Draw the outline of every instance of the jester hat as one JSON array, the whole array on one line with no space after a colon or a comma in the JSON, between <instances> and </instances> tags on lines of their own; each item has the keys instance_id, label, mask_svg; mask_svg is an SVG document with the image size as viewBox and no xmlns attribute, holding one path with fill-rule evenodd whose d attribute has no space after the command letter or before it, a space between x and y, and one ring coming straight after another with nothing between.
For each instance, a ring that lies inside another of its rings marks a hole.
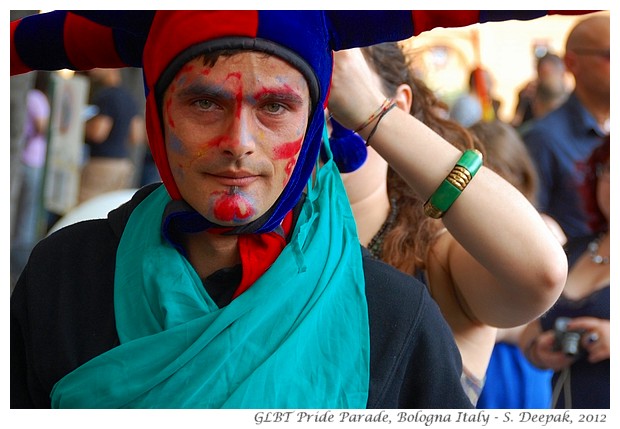
<instances>
[{"instance_id":1,"label":"jester hat","mask_svg":"<svg viewBox=\"0 0 620 429\"><path fill-rule=\"evenodd\" d=\"M320 149L324 119L323 111L328 96L332 70L332 51L406 39L437 26L457 27L480 22L514 19L530 19L545 15L548 11L297 11L258 10L218 11L95 11L55 11L27 17L11 22L11 75L37 70L44 70L137 67L143 70L146 100L146 122L149 145L163 182L172 199L182 199L167 160L162 125L161 104L163 92L184 63L201 54L222 49L245 49L263 52L280 57L299 70L308 81L313 109L297 163L290 179L278 200L267 213L241 232L264 232L273 230L298 201L315 166Z\"/></svg>"}]
</instances>

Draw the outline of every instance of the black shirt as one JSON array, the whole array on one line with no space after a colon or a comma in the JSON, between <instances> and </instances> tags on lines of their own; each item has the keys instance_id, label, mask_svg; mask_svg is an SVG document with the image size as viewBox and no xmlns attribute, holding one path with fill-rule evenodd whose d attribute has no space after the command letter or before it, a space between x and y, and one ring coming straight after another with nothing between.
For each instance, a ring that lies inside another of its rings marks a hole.
<instances>
[{"instance_id":1,"label":"black shirt","mask_svg":"<svg viewBox=\"0 0 620 429\"><path fill-rule=\"evenodd\" d=\"M139 190L132 200L109 214L107 219L85 221L60 230L40 242L36 247L11 297L10 367L11 371L11 408L50 408L50 393L55 383L78 366L119 344L114 317L113 296L116 249L125 224L134 207L160 183ZM429 295L424 285L413 278L374 258L364 248L363 259L370 328L370 388L367 408L473 408L460 385L461 360L452 335L436 304ZM234 275L234 269L213 274L208 280L206 287L216 300L225 303L225 291L213 292L217 277Z\"/></svg>"}]
</instances>

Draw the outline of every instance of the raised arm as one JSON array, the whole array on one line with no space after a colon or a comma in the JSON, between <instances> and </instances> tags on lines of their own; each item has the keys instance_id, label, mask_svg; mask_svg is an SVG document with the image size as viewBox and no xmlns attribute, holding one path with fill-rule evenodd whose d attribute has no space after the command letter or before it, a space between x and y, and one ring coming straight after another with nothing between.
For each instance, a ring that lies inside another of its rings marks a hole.
<instances>
[{"instance_id":1,"label":"raised arm","mask_svg":"<svg viewBox=\"0 0 620 429\"><path fill-rule=\"evenodd\" d=\"M483 166L444 216L442 221L463 249L463 257L450 257L450 271L455 274L454 280L473 314L485 322L500 327L509 327L522 324L538 316L549 308L561 293L567 273L567 264L564 251L537 211L520 192L499 176ZM461 152L407 112L400 109L392 109L382 118L369 143L408 183L424 200L428 199L448 174L461 156ZM386 99L360 51L355 49L335 53L335 67L329 102L330 113L342 124L351 129L357 129ZM374 123L358 132L366 139L373 129Z\"/></svg>"}]
</instances>

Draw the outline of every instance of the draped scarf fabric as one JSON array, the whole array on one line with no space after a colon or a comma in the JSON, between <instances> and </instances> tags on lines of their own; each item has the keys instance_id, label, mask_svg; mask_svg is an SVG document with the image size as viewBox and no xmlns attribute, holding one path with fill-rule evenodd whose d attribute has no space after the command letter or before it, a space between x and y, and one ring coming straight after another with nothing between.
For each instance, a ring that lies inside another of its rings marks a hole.
<instances>
[{"instance_id":1,"label":"draped scarf fabric","mask_svg":"<svg viewBox=\"0 0 620 429\"><path fill-rule=\"evenodd\" d=\"M132 213L119 245L115 278L115 310L120 346L94 358L61 379L52 390L52 406L58 408L365 408L368 395L369 375L369 328L360 247L347 198L335 164L330 160L318 170L315 185L311 183L291 240L271 267L254 284L225 307L218 308L205 290L195 270L182 255L160 237L161 212L171 199L163 187L152 193Z\"/></svg>"}]
</instances>

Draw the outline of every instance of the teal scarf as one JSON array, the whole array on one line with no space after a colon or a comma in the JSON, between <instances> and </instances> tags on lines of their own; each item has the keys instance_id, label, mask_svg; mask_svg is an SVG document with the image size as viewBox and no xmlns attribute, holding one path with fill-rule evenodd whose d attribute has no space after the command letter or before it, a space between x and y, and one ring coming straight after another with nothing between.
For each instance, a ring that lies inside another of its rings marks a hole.
<instances>
[{"instance_id":1,"label":"teal scarf","mask_svg":"<svg viewBox=\"0 0 620 429\"><path fill-rule=\"evenodd\" d=\"M331 159L318 169L315 185L309 184L307 197L289 243L271 267L246 291L224 308L218 308L206 292L198 275L187 260L162 239L160 232L162 211L170 199L163 186L147 197L132 213L121 239L117 254L115 281L115 305L117 329L121 344L86 363L67 375L55 385L51 395L54 408L365 408L368 396L369 376L369 327L360 247L353 218L337 168Z\"/></svg>"}]
</instances>

